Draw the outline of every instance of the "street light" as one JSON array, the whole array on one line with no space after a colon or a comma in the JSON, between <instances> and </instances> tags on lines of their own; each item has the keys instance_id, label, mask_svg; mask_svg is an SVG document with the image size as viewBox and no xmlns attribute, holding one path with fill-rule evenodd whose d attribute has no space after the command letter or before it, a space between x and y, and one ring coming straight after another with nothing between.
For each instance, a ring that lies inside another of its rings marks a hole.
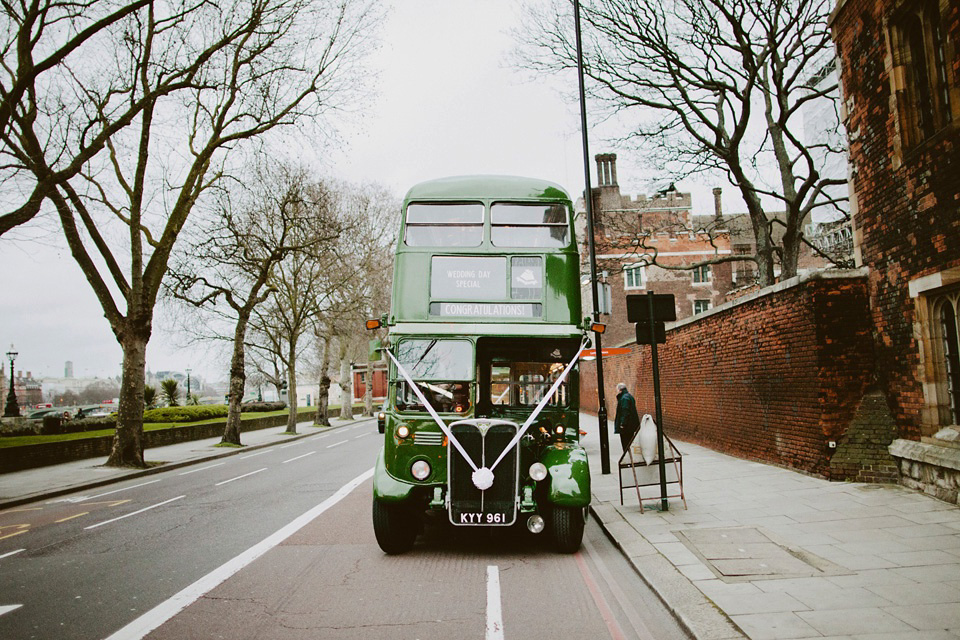
<instances>
[{"instance_id":1,"label":"street light","mask_svg":"<svg viewBox=\"0 0 960 640\"><path fill-rule=\"evenodd\" d=\"M10 385L3 416L6 417L18 417L21 415L14 387L14 364L18 353L15 349L12 343L10 349L6 354L10 362Z\"/></svg>"},{"instance_id":2,"label":"street light","mask_svg":"<svg viewBox=\"0 0 960 640\"><path fill-rule=\"evenodd\" d=\"M191 397L191 379L190 375L192 370L191 368L186 368L187 380L187 397L186 399L188 405Z\"/></svg>"},{"instance_id":3,"label":"street light","mask_svg":"<svg viewBox=\"0 0 960 640\"><path fill-rule=\"evenodd\" d=\"M576 46L584 169L585 179L585 204L593 305L592 309L594 322L600 322L599 301L601 287L597 274L593 221L592 201L585 94L579 0L574 0ZM607 414L605 403L601 338L600 332L595 332L596 364L598 399L598 415L601 461L601 473L606 475L611 473L610 466Z\"/></svg>"}]
</instances>

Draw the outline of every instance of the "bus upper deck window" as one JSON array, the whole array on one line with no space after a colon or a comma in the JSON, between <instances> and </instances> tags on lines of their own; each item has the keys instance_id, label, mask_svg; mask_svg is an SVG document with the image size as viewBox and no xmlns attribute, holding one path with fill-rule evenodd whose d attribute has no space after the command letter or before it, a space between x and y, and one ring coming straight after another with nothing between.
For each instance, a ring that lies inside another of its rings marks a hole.
<instances>
[{"instance_id":1,"label":"bus upper deck window","mask_svg":"<svg viewBox=\"0 0 960 640\"><path fill-rule=\"evenodd\" d=\"M561 204L528 204L498 203L491 207L491 239L494 246L511 247L558 248L567 246L569 239L567 208Z\"/></svg>"},{"instance_id":2,"label":"bus upper deck window","mask_svg":"<svg viewBox=\"0 0 960 640\"><path fill-rule=\"evenodd\" d=\"M466 247L481 246L483 238L483 222L484 208L482 203L411 203L407 208L406 219L405 244L409 246Z\"/></svg>"}]
</instances>

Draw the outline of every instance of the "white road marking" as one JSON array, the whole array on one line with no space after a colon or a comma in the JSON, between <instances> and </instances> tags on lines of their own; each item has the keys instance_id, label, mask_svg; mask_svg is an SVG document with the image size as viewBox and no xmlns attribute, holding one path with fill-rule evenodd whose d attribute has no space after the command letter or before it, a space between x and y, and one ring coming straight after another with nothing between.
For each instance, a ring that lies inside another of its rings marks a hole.
<instances>
[{"instance_id":1,"label":"white road marking","mask_svg":"<svg viewBox=\"0 0 960 640\"><path fill-rule=\"evenodd\" d=\"M265 450L261 451L245 455L239 456L238 455L238 459L246 459L260 455L270 452L270 450Z\"/></svg>"},{"instance_id":2,"label":"white road marking","mask_svg":"<svg viewBox=\"0 0 960 640\"><path fill-rule=\"evenodd\" d=\"M22 552L26 550L27 549L21 549L9 552L0 555L0 559L6 558L17 554Z\"/></svg>"},{"instance_id":3,"label":"white road marking","mask_svg":"<svg viewBox=\"0 0 960 640\"><path fill-rule=\"evenodd\" d=\"M82 502L91 499L97 498L132 489L140 487L159 482L161 481L161 479L157 479L146 482L138 484L132 486L103 493L92 496L85 497L79 500L73 502Z\"/></svg>"},{"instance_id":4,"label":"white road marking","mask_svg":"<svg viewBox=\"0 0 960 640\"><path fill-rule=\"evenodd\" d=\"M354 437L353 439L358 439L365 436L370 435L369 432L364 432L366 433L363 433Z\"/></svg>"},{"instance_id":5,"label":"white road marking","mask_svg":"<svg viewBox=\"0 0 960 640\"><path fill-rule=\"evenodd\" d=\"M195 582L133 621L110 636L106 640L138 640L142 638L264 554L281 543L335 505L362 483L374 475L371 468L342 487L332 496L303 514L276 532Z\"/></svg>"},{"instance_id":6,"label":"white road marking","mask_svg":"<svg viewBox=\"0 0 960 640\"><path fill-rule=\"evenodd\" d=\"M316 451L312 451L301 455L287 460L282 462L281 464L285 464L314 454L318 452Z\"/></svg>"},{"instance_id":7,"label":"white road marking","mask_svg":"<svg viewBox=\"0 0 960 640\"><path fill-rule=\"evenodd\" d=\"M282 445L277 448L281 449L300 445L305 444L305 441L301 440L299 440L294 442Z\"/></svg>"},{"instance_id":8,"label":"white road marking","mask_svg":"<svg viewBox=\"0 0 960 640\"><path fill-rule=\"evenodd\" d=\"M262 468L255 471L232 478L215 484L214 486L220 486L255 474L263 471L268 468Z\"/></svg>"},{"instance_id":9,"label":"white road marking","mask_svg":"<svg viewBox=\"0 0 960 640\"><path fill-rule=\"evenodd\" d=\"M217 463L194 469L177 474L181 476L186 475L201 471L204 471L216 467L226 464L224 462Z\"/></svg>"},{"instance_id":10,"label":"white road marking","mask_svg":"<svg viewBox=\"0 0 960 640\"><path fill-rule=\"evenodd\" d=\"M332 448L348 442L348 440L344 440L327 446L326 448Z\"/></svg>"},{"instance_id":11,"label":"white road marking","mask_svg":"<svg viewBox=\"0 0 960 640\"><path fill-rule=\"evenodd\" d=\"M89 526L85 527L85 530L93 529L98 527L142 513L175 501L184 498L185 494L177 497L146 507L137 511Z\"/></svg>"},{"instance_id":12,"label":"white road marking","mask_svg":"<svg viewBox=\"0 0 960 640\"><path fill-rule=\"evenodd\" d=\"M499 570L496 565L491 565L487 567L487 598L486 621L486 640L504 640L504 634L502 618Z\"/></svg>"},{"instance_id":13,"label":"white road marking","mask_svg":"<svg viewBox=\"0 0 960 640\"><path fill-rule=\"evenodd\" d=\"M22 604L18 604L14 605L0 605L0 616L15 610L23 606Z\"/></svg>"}]
</instances>

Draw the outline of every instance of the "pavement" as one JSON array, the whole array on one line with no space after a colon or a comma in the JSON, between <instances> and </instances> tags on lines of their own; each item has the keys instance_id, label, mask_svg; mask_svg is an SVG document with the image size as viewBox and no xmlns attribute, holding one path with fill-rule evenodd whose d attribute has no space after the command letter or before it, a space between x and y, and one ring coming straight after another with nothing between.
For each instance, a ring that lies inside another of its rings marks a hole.
<instances>
[{"instance_id":1,"label":"pavement","mask_svg":"<svg viewBox=\"0 0 960 640\"><path fill-rule=\"evenodd\" d=\"M660 484L642 487L643 513L634 487L625 489L621 506L617 464L622 446L609 423L611 474L602 475L597 417L581 414L581 427L591 463L594 516L644 579L697 640L745 638L756 640L802 639L859 640L956 640L960 635L960 508L901 486L830 481L767 464L735 458L698 446L673 440L681 455L684 503L678 498L669 498L667 511L660 511ZM678 484L669 484L667 494L678 494ZM626 475L624 484L632 484L632 475Z\"/></svg>"},{"instance_id":2,"label":"pavement","mask_svg":"<svg viewBox=\"0 0 960 640\"><path fill-rule=\"evenodd\" d=\"M687 505L678 497L668 499L668 510L660 511L659 484L642 487L643 512L633 486L620 491L617 473L620 443L609 424L612 474L602 475L597 418L582 414L581 427L592 465L593 517L694 639L705 640L748 638L755 640L957 640L960 636L960 508L899 486L829 481L771 465L731 457L692 444L673 441L682 455L683 490ZM320 433L356 422L333 419L331 428L299 423L299 436L283 435L284 427L242 433L243 449L215 448L219 437L148 449L146 458L166 463L146 470L104 468L100 458L0 475L0 509L180 467ZM678 493L678 484L670 484L668 494Z\"/></svg>"}]
</instances>

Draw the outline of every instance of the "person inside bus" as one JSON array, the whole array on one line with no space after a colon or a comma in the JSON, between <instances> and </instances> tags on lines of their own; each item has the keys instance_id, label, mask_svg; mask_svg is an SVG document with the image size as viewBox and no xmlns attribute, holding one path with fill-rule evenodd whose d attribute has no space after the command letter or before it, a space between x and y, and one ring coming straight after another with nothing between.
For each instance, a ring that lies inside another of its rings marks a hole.
<instances>
[{"instance_id":1,"label":"person inside bus","mask_svg":"<svg viewBox=\"0 0 960 640\"><path fill-rule=\"evenodd\" d=\"M621 382L617 384L618 393L617 396L617 406L615 418L614 432L619 433L623 451L626 451L640 425L640 421L634 398L627 390L625 383Z\"/></svg>"}]
</instances>

